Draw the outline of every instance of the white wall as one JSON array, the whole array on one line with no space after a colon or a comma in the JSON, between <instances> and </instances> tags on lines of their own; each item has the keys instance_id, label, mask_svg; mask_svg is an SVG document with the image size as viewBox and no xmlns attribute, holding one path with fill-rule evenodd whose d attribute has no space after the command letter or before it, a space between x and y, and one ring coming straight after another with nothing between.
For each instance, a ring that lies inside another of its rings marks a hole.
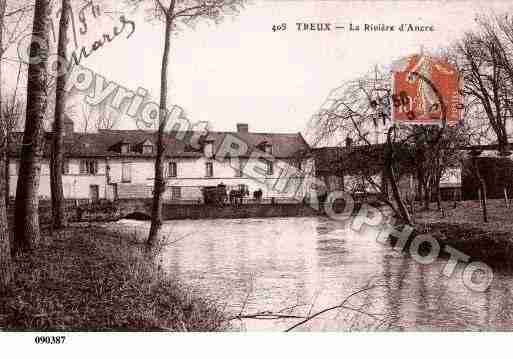
<instances>
[{"instance_id":1,"label":"white wall","mask_svg":"<svg viewBox=\"0 0 513 359\"><path fill-rule=\"evenodd\" d=\"M165 173L167 173L168 162L173 161L177 163L177 178L166 177L167 186L177 186L182 187L182 198L201 198L200 188L204 186L213 186L223 183L228 186L247 185L251 193L256 190L261 189L264 197L291 197L295 196L300 199L306 192L303 179L305 172L312 173L313 169L313 160L306 160L301 163L303 171L293 175L296 170L284 161L275 161L273 175L265 175L265 164L258 160L252 159L245 161L242 177L237 177L238 159L232 160L232 165L236 168L231 167L228 161L222 162L201 157L189 159L178 158L165 160ZM122 171L123 163L129 163L131 167L131 179L130 184L139 184L143 186L153 186L154 174L154 159L127 159L98 159L98 171L97 175L80 174L80 159L69 159L69 173L63 176L63 188L65 198L81 199L90 198L90 185L97 185L99 189L99 198L112 198L112 187L107 182L107 164L111 184L122 184ZM42 198L50 198L50 176L48 159L42 162L39 193ZM10 195L15 197L16 189L18 161L11 158L10 171ZM213 162L213 177L206 177L206 162ZM166 196L170 196L170 191L166 191Z\"/></svg>"},{"instance_id":2,"label":"white wall","mask_svg":"<svg viewBox=\"0 0 513 359\"><path fill-rule=\"evenodd\" d=\"M458 168L447 168L442 175L441 180L440 178L440 183L441 187L451 185L461 184L462 179L461 177L462 171L461 167L456 167Z\"/></svg>"},{"instance_id":3,"label":"white wall","mask_svg":"<svg viewBox=\"0 0 513 359\"><path fill-rule=\"evenodd\" d=\"M232 160L232 165L227 161L221 162L203 157L195 159L175 159L169 160L177 162L177 177L173 178L167 177L167 186L175 186L182 187L182 198L190 197L201 197L201 192L197 189L203 186L213 186L223 183L229 187L243 184L247 185L250 192L261 189L264 197L292 197L298 192L304 192L304 190L300 185L302 181L300 178L292 178L284 172L285 164L276 162L274 165L273 175L266 175L265 170L265 164L257 160L252 160L244 161L243 173L241 177L235 176L239 167L237 159ZM213 165L213 177L206 177L206 163L210 161ZM288 167L290 174L292 170Z\"/></svg>"},{"instance_id":4,"label":"white wall","mask_svg":"<svg viewBox=\"0 0 513 359\"><path fill-rule=\"evenodd\" d=\"M99 189L99 198L106 198L108 194L108 189L106 184L105 167L105 161L101 159L98 160L98 173L95 175L79 174L80 159L73 159L69 161L69 174L63 176L63 190L65 198L80 199L85 199L90 198L90 185L97 185ZM51 199L49 162L45 158L41 165L41 171L39 191L40 197L44 199ZM17 160L11 159L10 164L10 195L14 197L16 193L18 164Z\"/></svg>"}]
</instances>

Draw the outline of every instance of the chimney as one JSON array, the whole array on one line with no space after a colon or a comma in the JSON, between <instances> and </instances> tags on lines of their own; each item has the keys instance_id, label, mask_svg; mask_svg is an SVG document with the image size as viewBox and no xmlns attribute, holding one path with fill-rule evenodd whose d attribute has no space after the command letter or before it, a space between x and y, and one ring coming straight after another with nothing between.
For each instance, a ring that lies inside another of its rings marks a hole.
<instances>
[{"instance_id":1,"label":"chimney","mask_svg":"<svg viewBox=\"0 0 513 359\"><path fill-rule=\"evenodd\" d=\"M240 133L248 133L249 131L249 125L246 123L238 123L237 126L237 132Z\"/></svg>"},{"instance_id":2,"label":"chimney","mask_svg":"<svg viewBox=\"0 0 513 359\"><path fill-rule=\"evenodd\" d=\"M346 149L351 150L353 141L353 139L349 137L346 137L345 142Z\"/></svg>"}]
</instances>

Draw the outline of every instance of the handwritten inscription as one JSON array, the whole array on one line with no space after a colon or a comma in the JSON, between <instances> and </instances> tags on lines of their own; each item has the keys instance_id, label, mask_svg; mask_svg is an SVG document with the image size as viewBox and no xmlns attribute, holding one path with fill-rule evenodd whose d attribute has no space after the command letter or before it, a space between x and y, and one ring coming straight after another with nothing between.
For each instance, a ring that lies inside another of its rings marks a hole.
<instances>
[{"instance_id":1,"label":"handwritten inscription","mask_svg":"<svg viewBox=\"0 0 513 359\"><path fill-rule=\"evenodd\" d=\"M89 26L88 27L89 21L88 14L91 15L95 19L102 15L102 11L100 5L96 3L92 0L88 0L80 7L78 13L78 17L76 16L72 6L69 10L70 15L68 21L72 22L71 23L71 28L75 49L79 48L78 39L78 34L83 35L87 34ZM53 39L55 43L57 42L58 26L59 21L62 13L62 8L60 8L56 11L55 15L50 24L51 32ZM77 30L77 21L79 26L78 31Z\"/></svg>"},{"instance_id":2,"label":"handwritten inscription","mask_svg":"<svg viewBox=\"0 0 513 359\"><path fill-rule=\"evenodd\" d=\"M84 59L89 57L94 52L105 46L123 33L126 33L126 38L130 38L135 30L135 22L128 19L123 15L119 16L119 25L115 25L110 33L103 33L93 42L88 46L81 46L78 39L79 35L83 36L87 34L90 27L90 21L100 17L104 14L99 4L93 0L87 0L78 10L78 17L74 12L73 8L70 8L68 21L70 21L71 25L70 29L72 33L74 45L74 50L72 51L68 60L71 66L80 64ZM51 30L54 42L56 42L58 30L53 21L51 23ZM55 16L55 21L59 21L63 9L58 9Z\"/></svg>"},{"instance_id":3,"label":"handwritten inscription","mask_svg":"<svg viewBox=\"0 0 513 359\"><path fill-rule=\"evenodd\" d=\"M75 64L76 65L80 64L83 59L88 57L94 52L98 50L106 45L125 32L127 33L126 38L130 38L130 36L134 33L135 29L135 23L132 21L125 18L122 14L119 18L121 25L120 27L114 26L111 34L103 34L101 38L93 42L89 49L89 50L83 45L77 55L77 50L72 52L71 57Z\"/></svg>"}]
</instances>

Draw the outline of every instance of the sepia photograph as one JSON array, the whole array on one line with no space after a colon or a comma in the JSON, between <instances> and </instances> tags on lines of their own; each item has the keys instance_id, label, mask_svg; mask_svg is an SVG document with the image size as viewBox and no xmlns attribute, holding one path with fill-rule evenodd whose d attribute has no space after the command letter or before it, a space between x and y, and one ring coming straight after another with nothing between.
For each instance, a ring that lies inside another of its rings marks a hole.
<instances>
[{"instance_id":1,"label":"sepia photograph","mask_svg":"<svg viewBox=\"0 0 513 359\"><path fill-rule=\"evenodd\" d=\"M53 352L79 342L83 348L113 340L129 353L129 345L160 347L183 345L180 355L198 357L236 345L235 356L247 355L284 345L293 349L272 355L308 357L333 354L324 343L359 346L345 354L362 356L361 350L375 350L367 356L384 356L378 343L400 346L406 339L418 351L423 342L458 335L477 346L482 337L506 339L513 326L513 5L510 1L458 0L409 1L289 0L0 0L0 345L46 348Z\"/></svg>"}]
</instances>

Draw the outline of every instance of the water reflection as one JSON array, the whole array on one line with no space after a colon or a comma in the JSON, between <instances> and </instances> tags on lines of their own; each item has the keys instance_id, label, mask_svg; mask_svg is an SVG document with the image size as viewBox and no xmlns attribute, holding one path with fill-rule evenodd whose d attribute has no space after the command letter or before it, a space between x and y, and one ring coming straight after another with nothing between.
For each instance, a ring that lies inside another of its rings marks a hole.
<instances>
[{"instance_id":1,"label":"water reflection","mask_svg":"<svg viewBox=\"0 0 513 359\"><path fill-rule=\"evenodd\" d=\"M268 311L302 315L340 304L348 295L362 288L374 287L355 296L347 304L348 308L329 311L303 326L299 330L511 330L513 321L513 305L511 275L497 274L489 290L484 293L473 292L466 288L461 279L462 268L458 266L452 278L442 276L444 259L429 265L418 264L409 257L375 241L375 233L371 230L355 233L349 230L346 225L323 218L276 218L260 219L178 221L166 222L165 230L173 238L184 238L165 249L163 267L171 274L193 289L197 294L207 296L226 304L226 310L232 314ZM246 320L241 324L244 330L284 330L299 320ZM148 223L125 220L112 226L131 226L148 227Z\"/></svg>"}]
</instances>

